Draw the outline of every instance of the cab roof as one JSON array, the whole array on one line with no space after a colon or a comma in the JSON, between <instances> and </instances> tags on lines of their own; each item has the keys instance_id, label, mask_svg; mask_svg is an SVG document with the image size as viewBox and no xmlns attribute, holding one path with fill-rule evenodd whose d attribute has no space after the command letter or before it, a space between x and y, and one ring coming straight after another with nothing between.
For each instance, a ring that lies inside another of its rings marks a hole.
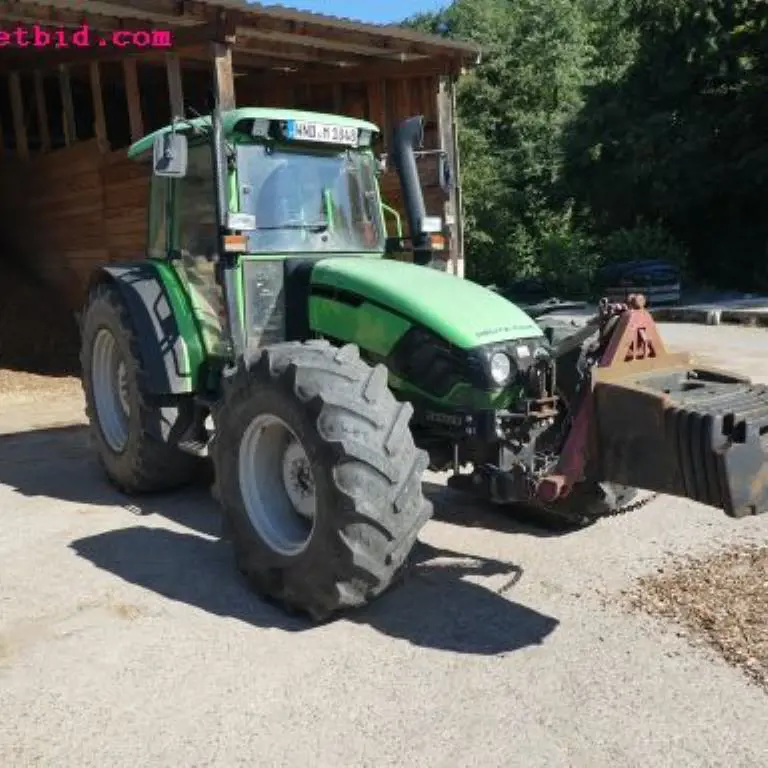
<instances>
[{"instance_id":1,"label":"cab roof","mask_svg":"<svg viewBox=\"0 0 768 768\"><path fill-rule=\"evenodd\" d=\"M240 108L222 112L222 123L225 136L231 135L239 123L258 119L264 119L281 121L288 120L301 120L327 123L379 133L379 128L375 124L359 119L330 114L297 110L272 108ZM128 150L128 157L133 159L152 151L156 137L170 133L173 127L169 124L143 137L130 146ZM177 131L187 131L212 127L211 115L178 122Z\"/></svg>"}]
</instances>

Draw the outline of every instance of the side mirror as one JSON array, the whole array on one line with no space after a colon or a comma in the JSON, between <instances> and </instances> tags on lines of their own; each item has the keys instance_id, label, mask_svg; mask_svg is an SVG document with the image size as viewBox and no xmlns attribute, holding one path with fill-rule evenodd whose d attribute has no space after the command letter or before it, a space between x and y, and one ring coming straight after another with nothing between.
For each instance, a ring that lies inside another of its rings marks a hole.
<instances>
[{"instance_id":1,"label":"side mirror","mask_svg":"<svg viewBox=\"0 0 768 768\"><path fill-rule=\"evenodd\" d=\"M174 131L155 137L153 149L153 170L155 175L163 177L172 177L178 178L186 176L188 161L188 144L186 135Z\"/></svg>"}]
</instances>

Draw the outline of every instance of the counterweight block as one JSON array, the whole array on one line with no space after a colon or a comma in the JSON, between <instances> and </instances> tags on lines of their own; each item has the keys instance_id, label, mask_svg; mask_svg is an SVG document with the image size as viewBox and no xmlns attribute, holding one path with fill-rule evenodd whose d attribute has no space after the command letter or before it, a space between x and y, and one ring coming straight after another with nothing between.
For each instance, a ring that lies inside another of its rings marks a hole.
<instances>
[{"instance_id":1,"label":"counterweight block","mask_svg":"<svg viewBox=\"0 0 768 768\"><path fill-rule=\"evenodd\" d=\"M604 479L684 498L724 510L732 518L768 512L768 388L715 370L690 369L686 370L657 371L630 379L596 383L594 389L599 472Z\"/></svg>"},{"instance_id":2,"label":"counterweight block","mask_svg":"<svg viewBox=\"0 0 768 768\"><path fill-rule=\"evenodd\" d=\"M563 497L582 479L614 483L684 498L723 510L729 516L739 518L768 511L768 387L731 372L699 365L689 353L669 353L642 296L631 296L627 305L600 304L598 360L591 372L590 385L580 395L572 427L561 454L557 471L543 480L539 487L540 496Z\"/></svg>"}]
</instances>

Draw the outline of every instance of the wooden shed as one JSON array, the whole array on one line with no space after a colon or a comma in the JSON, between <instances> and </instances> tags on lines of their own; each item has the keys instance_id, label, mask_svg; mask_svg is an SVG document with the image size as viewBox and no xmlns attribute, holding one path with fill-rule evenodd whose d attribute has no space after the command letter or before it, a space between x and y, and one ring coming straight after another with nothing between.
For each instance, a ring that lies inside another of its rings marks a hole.
<instances>
[{"instance_id":1,"label":"wooden shed","mask_svg":"<svg viewBox=\"0 0 768 768\"><path fill-rule=\"evenodd\" d=\"M395 27L376 26L279 7L224 0L201 2L194 0L21 0L0 3L0 116L3 155L0 159L0 256L22 261L63 295L74 312L79 308L90 271L100 263L144 257L149 168L126 159L129 144L184 112L188 116L209 111L212 94L217 88L224 105L291 107L344 114L369 119L383 130L382 153L387 151L393 127L404 117L422 113L426 119L425 150L446 150L452 162L455 183L446 192L440 184L436 154L426 153L420 160L429 214L447 216L452 231L447 269L463 276L460 167L456 139L454 85L462 70L477 60L477 48ZM389 170L381 181L387 202L403 211L397 176Z\"/></svg>"}]
</instances>

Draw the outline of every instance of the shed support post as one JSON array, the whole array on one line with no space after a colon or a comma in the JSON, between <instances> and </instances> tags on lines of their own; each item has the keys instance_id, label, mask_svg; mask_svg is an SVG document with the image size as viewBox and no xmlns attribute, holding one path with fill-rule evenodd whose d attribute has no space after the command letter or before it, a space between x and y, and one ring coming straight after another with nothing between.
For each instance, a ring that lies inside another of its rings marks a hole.
<instances>
[{"instance_id":1,"label":"shed support post","mask_svg":"<svg viewBox=\"0 0 768 768\"><path fill-rule=\"evenodd\" d=\"M21 158L25 160L29 159L29 149L22 91L20 81L20 74L15 71L10 73L9 78L10 93L16 148L16 152Z\"/></svg>"},{"instance_id":2,"label":"shed support post","mask_svg":"<svg viewBox=\"0 0 768 768\"><path fill-rule=\"evenodd\" d=\"M228 39L224 42L213 42L214 88L217 102L222 112L235 109L235 97L234 78L232 62L232 41Z\"/></svg>"},{"instance_id":3,"label":"shed support post","mask_svg":"<svg viewBox=\"0 0 768 768\"><path fill-rule=\"evenodd\" d=\"M456 105L454 81L453 76L441 76L439 81L438 98L438 117L441 149L446 151L453 176L448 199L445 205L445 218L450 230L450 271L461 278L465 275L464 265L462 211L459 158L457 139Z\"/></svg>"},{"instance_id":4,"label":"shed support post","mask_svg":"<svg viewBox=\"0 0 768 768\"><path fill-rule=\"evenodd\" d=\"M131 137L131 142L135 142L142 138L144 131L140 93L136 60L133 58L127 58L123 60L123 69L129 118Z\"/></svg>"},{"instance_id":5,"label":"shed support post","mask_svg":"<svg viewBox=\"0 0 768 768\"><path fill-rule=\"evenodd\" d=\"M62 119L65 142L66 147L77 141L75 114L70 79L69 68L64 64L59 65L59 84L62 106Z\"/></svg>"},{"instance_id":6,"label":"shed support post","mask_svg":"<svg viewBox=\"0 0 768 768\"><path fill-rule=\"evenodd\" d=\"M40 136L40 149L43 153L51 151L51 139L50 135L46 96L44 89L44 83L43 74L39 69L34 72L35 96L37 109L38 129Z\"/></svg>"},{"instance_id":7,"label":"shed support post","mask_svg":"<svg viewBox=\"0 0 768 768\"><path fill-rule=\"evenodd\" d=\"M166 54L166 65L169 94L171 122L177 117L181 118L185 117L184 107L183 84L181 70L181 62L178 54Z\"/></svg>"},{"instance_id":8,"label":"shed support post","mask_svg":"<svg viewBox=\"0 0 768 768\"><path fill-rule=\"evenodd\" d=\"M90 64L90 79L94 116L94 131L100 153L104 154L110 151L107 131L100 71L98 62L95 61Z\"/></svg>"}]
</instances>

